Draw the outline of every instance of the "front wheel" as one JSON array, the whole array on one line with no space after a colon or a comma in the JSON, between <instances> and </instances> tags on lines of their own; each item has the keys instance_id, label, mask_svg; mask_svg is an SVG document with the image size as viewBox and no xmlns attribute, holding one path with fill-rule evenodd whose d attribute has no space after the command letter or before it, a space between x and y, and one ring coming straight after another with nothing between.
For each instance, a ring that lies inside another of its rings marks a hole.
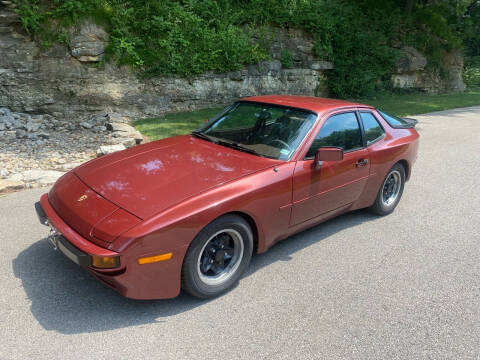
<instances>
[{"instance_id":1,"label":"front wheel","mask_svg":"<svg viewBox=\"0 0 480 360\"><path fill-rule=\"evenodd\" d=\"M182 288L193 296L200 298L209 298L214 297L230 289L237 282L248 267L253 249L253 235L249 225L243 218L233 215L226 215L214 221L205 227L195 238L189 248L185 257L182 270Z\"/></svg>"},{"instance_id":2,"label":"front wheel","mask_svg":"<svg viewBox=\"0 0 480 360\"><path fill-rule=\"evenodd\" d=\"M374 213L380 215L387 215L394 211L400 200L403 193L405 182L405 169L401 164L397 163L390 169L381 185L374 204L369 209Z\"/></svg>"}]
</instances>

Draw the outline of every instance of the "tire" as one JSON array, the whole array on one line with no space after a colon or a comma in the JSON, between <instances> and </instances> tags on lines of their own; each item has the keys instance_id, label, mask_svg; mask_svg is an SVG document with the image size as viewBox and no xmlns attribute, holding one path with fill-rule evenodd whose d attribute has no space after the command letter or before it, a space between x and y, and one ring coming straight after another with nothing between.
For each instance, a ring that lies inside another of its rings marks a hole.
<instances>
[{"instance_id":1,"label":"tire","mask_svg":"<svg viewBox=\"0 0 480 360\"><path fill-rule=\"evenodd\" d=\"M204 299L215 297L229 290L237 283L248 267L253 252L253 238L252 231L248 223L240 217L235 215L226 215L215 220L200 231L191 244L184 259L182 270L182 289L195 297Z\"/></svg>"},{"instance_id":2,"label":"tire","mask_svg":"<svg viewBox=\"0 0 480 360\"><path fill-rule=\"evenodd\" d=\"M387 215L393 212L400 200L403 193L405 182L405 168L399 162L390 169L382 182L375 201L373 205L368 209L372 212L378 215L383 216Z\"/></svg>"}]
</instances>

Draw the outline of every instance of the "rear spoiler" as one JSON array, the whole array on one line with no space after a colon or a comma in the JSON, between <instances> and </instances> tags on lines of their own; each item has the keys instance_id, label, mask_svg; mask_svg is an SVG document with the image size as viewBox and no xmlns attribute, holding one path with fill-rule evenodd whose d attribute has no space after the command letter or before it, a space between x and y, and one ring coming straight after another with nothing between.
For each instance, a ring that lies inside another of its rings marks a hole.
<instances>
[{"instance_id":1,"label":"rear spoiler","mask_svg":"<svg viewBox=\"0 0 480 360\"><path fill-rule=\"evenodd\" d=\"M387 114L381 110L377 109L378 112L389 125L393 128L403 129L410 128L414 128L418 122L417 120L409 118L401 118Z\"/></svg>"},{"instance_id":2,"label":"rear spoiler","mask_svg":"<svg viewBox=\"0 0 480 360\"><path fill-rule=\"evenodd\" d=\"M401 129L410 128L414 128L418 122L418 120L410 118L400 118L405 121L405 124L392 126L392 127L397 128L403 128Z\"/></svg>"}]
</instances>

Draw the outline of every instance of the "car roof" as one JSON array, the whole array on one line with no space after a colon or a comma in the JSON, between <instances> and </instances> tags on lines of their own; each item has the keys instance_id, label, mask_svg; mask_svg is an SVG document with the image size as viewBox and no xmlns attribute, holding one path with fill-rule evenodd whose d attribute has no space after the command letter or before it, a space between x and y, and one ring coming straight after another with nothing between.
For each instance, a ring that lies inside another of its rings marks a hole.
<instances>
[{"instance_id":1,"label":"car roof","mask_svg":"<svg viewBox=\"0 0 480 360\"><path fill-rule=\"evenodd\" d=\"M318 114L327 111L344 107L356 107L358 106L372 108L371 106L343 100L305 96L285 95L264 95L260 96L246 97L241 99L241 101L249 101L280 105L304 109L312 111Z\"/></svg>"}]
</instances>

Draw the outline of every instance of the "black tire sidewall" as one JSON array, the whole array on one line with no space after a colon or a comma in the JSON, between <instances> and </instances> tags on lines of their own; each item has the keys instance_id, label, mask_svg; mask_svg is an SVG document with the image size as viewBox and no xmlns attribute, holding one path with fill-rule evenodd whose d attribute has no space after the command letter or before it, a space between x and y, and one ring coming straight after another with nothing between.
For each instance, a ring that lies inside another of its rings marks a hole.
<instances>
[{"instance_id":1,"label":"black tire sidewall","mask_svg":"<svg viewBox=\"0 0 480 360\"><path fill-rule=\"evenodd\" d=\"M248 267L252 255L253 247L253 235L250 226L245 220L238 216L232 215L227 215L217 219L208 225L195 237L190 246L185 257L182 269L182 285L183 289L195 297L204 298L208 298L217 296L233 287L233 286L241 277ZM198 275L197 269L198 259L201 255L203 247L213 234L227 228L238 231L241 236L244 247L244 251L241 262L235 273L229 279L223 283L218 285L213 285L205 284Z\"/></svg>"},{"instance_id":2,"label":"black tire sidewall","mask_svg":"<svg viewBox=\"0 0 480 360\"><path fill-rule=\"evenodd\" d=\"M380 215L387 215L393 212L396 207L400 201L404 190L405 182L405 170L402 164L397 163L388 171L386 175L382 181L380 188L378 192L376 200L372 208L374 212ZM401 181L401 187L396 199L395 202L388 206L384 204L382 199L384 183L393 171L397 171L400 173Z\"/></svg>"}]
</instances>

